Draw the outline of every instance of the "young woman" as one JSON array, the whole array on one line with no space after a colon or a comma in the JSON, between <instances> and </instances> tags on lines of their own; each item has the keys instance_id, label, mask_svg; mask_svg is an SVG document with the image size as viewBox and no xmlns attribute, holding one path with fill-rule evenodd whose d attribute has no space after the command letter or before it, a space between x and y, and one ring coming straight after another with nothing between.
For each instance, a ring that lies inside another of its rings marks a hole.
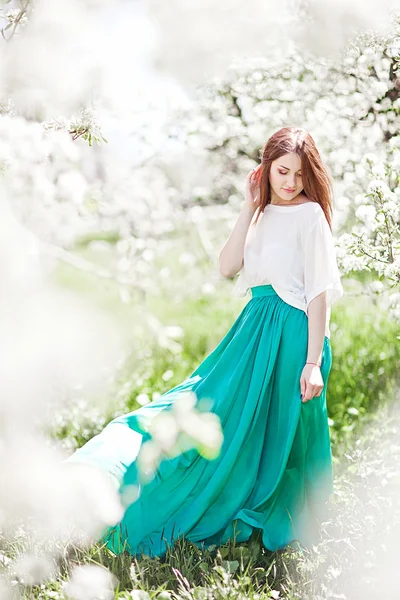
<instances>
[{"instance_id":1,"label":"young woman","mask_svg":"<svg viewBox=\"0 0 400 600\"><path fill-rule=\"evenodd\" d=\"M137 454L146 435L138 417L147 418L171 407L181 391L193 391L198 398L212 398L212 410L220 418L224 439L219 457L209 461L194 450L164 462L156 477L144 486L138 499L128 507L120 524L103 539L116 554L124 548L132 554L164 555L167 547L182 535L199 546L219 545L234 537L238 542L248 540L253 531L260 531L265 548L274 551L294 542L306 546L316 541L324 506L332 490L332 462L326 403L326 388L332 361L329 325L331 305L343 295L331 230L332 206L331 182L310 134L303 129L285 127L279 130L263 146L260 165L248 174L245 187L245 199L234 227L219 256L221 273L228 278L240 273L233 292L243 295L251 291L251 298L219 344L186 380L150 404L113 420L106 428L70 457L69 461L92 463L115 476L122 490L137 480Z\"/></svg>"}]
</instances>

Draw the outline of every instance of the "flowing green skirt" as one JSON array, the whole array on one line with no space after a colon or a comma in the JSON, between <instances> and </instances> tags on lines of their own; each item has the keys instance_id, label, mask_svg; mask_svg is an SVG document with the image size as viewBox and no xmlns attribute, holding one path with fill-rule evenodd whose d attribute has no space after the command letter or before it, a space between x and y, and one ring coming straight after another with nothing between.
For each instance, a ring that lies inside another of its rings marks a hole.
<instances>
[{"instance_id":1,"label":"flowing green skirt","mask_svg":"<svg viewBox=\"0 0 400 600\"><path fill-rule=\"evenodd\" d=\"M143 486L138 499L129 505L120 524L103 535L108 547L117 554L124 549L134 555L162 556L178 537L184 537L203 548L235 538L237 542L248 540L254 530L260 530L264 546L271 551L298 543L305 548L318 541L320 523L333 487L332 460L326 404L326 392L332 357L329 337L324 338L321 369L324 385L321 395L303 403L301 399L300 377L307 358L308 320L306 313L284 302L270 284L252 287L252 296L222 340L189 377L151 403L111 421L101 432L67 459L94 465L107 471L119 481L121 494L130 484L137 484L138 472L136 459L142 443L148 436L140 424L161 412L170 409L181 391L194 391L198 399L211 398L214 403L211 409L220 419L224 437L220 454L216 459L208 460L193 450L162 462L153 480Z\"/></svg>"}]
</instances>

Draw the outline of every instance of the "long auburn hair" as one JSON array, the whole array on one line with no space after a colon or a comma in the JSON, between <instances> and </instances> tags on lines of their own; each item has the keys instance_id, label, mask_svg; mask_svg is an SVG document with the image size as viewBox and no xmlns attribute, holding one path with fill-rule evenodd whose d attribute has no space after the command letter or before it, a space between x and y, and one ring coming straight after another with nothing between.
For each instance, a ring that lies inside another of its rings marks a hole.
<instances>
[{"instance_id":1,"label":"long auburn hair","mask_svg":"<svg viewBox=\"0 0 400 600\"><path fill-rule=\"evenodd\" d=\"M269 138L260 151L261 168L258 177L258 183L260 195L260 203L254 224L256 224L261 213L264 212L265 206L271 202L271 189L269 178L272 162L278 158L288 153L295 153L300 157L301 161L303 191L308 199L321 205L330 228L332 232L333 192L332 181L316 147L314 140L306 129L291 127L283 127L277 131Z\"/></svg>"}]
</instances>

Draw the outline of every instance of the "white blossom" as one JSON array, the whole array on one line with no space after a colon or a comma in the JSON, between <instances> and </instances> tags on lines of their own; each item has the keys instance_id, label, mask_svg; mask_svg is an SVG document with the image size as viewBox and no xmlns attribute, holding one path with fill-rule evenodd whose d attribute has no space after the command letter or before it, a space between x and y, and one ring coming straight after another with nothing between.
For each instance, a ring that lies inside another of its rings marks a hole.
<instances>
[{"instance_id":1,"label":"white blossom","mask_svg":"<svg viewBox=\"0 0 400 600\"><path fill-rule=\"evenodd\" d=\"M18 558L13 563L12 567L21 582L27 586L31 586L39 584L54 577L55 566L51 557L45 557L26 553L18 556Z\"/></svg>"},{"instance_id":2,"label":"white blossom","mask_svg":"<svg viewBox=\"0 0 400 600\"><path fill-rule=\"evenodd\" d=\"M82 566L75 567L73 571L70 579L64 587L65 594L72 600L112 600L114 597L114 591L117 581L116 577L109 571L105 568L94 565L87 564Z\"/></svg>"},{"instance_id":3,"label":"white blossom","mask_svg":"<svg viewBox=\"0 0 400 600\"><path fill-rule=\"evenodd\" d=\"M369 184L367 191L368 193L379 194L383 195L387 194L391 191L390 190L387 184L383 181L379 179L372 179Z\"/></svg>"}]
</instances>

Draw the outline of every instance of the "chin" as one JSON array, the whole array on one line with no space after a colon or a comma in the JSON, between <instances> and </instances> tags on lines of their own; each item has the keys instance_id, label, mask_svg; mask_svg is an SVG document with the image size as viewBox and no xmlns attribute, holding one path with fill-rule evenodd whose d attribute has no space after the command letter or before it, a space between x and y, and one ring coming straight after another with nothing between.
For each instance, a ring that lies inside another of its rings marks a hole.
<instances>
[{"instance_id":1,"label":"chin","mask_svg":"<svg viewBox=\"0 0 400 600\"><path fill-rule=\"evenodd\" d=\"M281 200L285 201L296 200L294 199L298 196L298 192L290 192L292 193L282 191L278 196Z\"/></svg>"}]
</instances>

